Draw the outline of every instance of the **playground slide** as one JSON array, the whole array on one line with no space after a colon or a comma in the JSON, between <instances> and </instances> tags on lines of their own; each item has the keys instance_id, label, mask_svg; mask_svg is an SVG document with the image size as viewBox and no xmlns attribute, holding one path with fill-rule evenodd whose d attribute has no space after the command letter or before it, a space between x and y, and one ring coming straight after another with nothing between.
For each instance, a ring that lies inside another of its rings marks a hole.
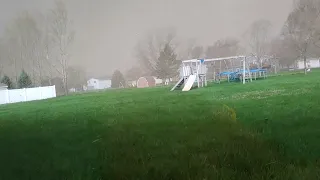
<instances>
[{"instance_id":1,"label":"playground slide","mask_svg":"<svg viewBox=\"0 0 320 180\"><path fill-rule=\"evenodd\" d=\"M184 77L182 77L175 85L171 90L172 91L173 91L177 88L181 87L181 86L184 82Z\"/></svg>"},{"instance_id":2,"label":"playground slide","mask_svg":"<svg viewBox=\"0 0 320 180\"><path fill-rule=\"evenodd\" d=\"M188 78L186 83L185 84L184 89L183 87L182 91L189 91L192 87L196 79L196 75L190 75L189 78Z\"/></svg>"}]
</instances>

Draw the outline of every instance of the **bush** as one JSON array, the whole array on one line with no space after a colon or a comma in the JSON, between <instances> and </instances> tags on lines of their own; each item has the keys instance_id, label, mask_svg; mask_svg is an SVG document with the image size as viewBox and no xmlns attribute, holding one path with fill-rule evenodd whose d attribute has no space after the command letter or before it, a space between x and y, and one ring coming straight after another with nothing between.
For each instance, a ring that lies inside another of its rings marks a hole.
<instances>
[{"instance_id":1,"label":"bush","mask_svg":"<svg viewBox=\"0 0 320 180\"><path fill-rule=\"evenodd\" d=\"M32 82L30 76L23 70L20 75L18 82L18 87L21 88L30 88L32 86Z\"/></svg>"},{"instance_id":2,"label":"bush","mask_svg":"<svg viewBox=\"0 0 320 180\"><path fill-rule=\"evenodd\" d=\"M125 86L125 79L122 73L118 70L116 70L113 74L112 76L111 85L112 88L121 88Z\"/></svg>"},{"instance_id":3,"label":"bush","mask_svg":"<svg viewBox=\"0 0 320 180\"><path fill-rule=\"evenodd\" d=\"M10 78L6 75L2 78L1 83L2 83L8 86L8 89L13 89L14 87L13 83Z\"/></svg>"}]
</instances>

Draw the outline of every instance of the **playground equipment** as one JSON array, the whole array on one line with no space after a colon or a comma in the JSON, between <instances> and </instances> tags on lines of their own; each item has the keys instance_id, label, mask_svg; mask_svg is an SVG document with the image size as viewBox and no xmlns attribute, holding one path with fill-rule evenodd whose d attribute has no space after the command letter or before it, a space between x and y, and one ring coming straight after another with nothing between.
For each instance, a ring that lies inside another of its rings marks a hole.
<instances>
[{"instance_id":1,"label":"playground equipment","mask_svg":"<svg viewBox=\"0 0 320 180\"><path fill-rule=\"evenodd\" d=\"M237 69L237 70L233 72L234 71L229 71L218 73L218 77L216 81L216 82L220 83L221 77L226 77L227 81L229 82L238 81L243 82L244 79L242 78L243 76L243 71L245 71L245 80L251 79L250 80L251 82L254 77L254 80L257 80L257 78L266 78L267 76L267 71L266 69L262 69L256 68L258 69L245 69L247 70Z\"/></svg>"},{"instance_id":2,"label":"playground equipment","mask_svg":"<svg viewBox=\"0 0 320 180\"><path fill-rule=\"evenodd\" d=\"M184 91L189 91L192 87L196 79L196 75L190 75L187 80L183 89L181 90Z\"/></svg>"},{"instance_id":3,"label":"playground equipment","mask_svg":"<svg viewBox=\"0 0 320 180\"><path fill-rule=\"evenodd\" d=\"M213 71L214 77L214 81L219 83L223 77L227 77L226 78L228 82L234 81L238 81L244 84L248 81L252 82L252 75L256 80L258 77L262 77L266 78L266 69L252 69L250 70L246 56L234 56L230 57L219 58L209 59L198 59L186 60L182 61L182 64L180 70L180 79L171 90L172 91L184 85L182 91L189 91L196 82L197 87L202 87L207 86L207 82L208 68ZM232 68L228 70L222 72L222 63L224 64L224 68L227 69L229 64ZM238 63L238 67L234 65Z\"/></svg>"}]
</instances>

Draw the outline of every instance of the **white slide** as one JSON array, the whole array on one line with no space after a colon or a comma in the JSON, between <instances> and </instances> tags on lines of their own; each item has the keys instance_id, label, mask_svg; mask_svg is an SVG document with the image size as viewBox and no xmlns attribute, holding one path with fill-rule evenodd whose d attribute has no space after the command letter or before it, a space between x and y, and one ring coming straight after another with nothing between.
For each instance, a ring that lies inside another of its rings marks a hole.
<instances>
[{"instance_id":1,"label":"white slide","mask_svg":"<svg viewBox=\"0 0 320 180\"><path fill-rule=\"evenodd\" d=\"M192 87L196 79L196 75L190 75L189 78L188 78L186 83L185 84L184 89L183 87L182 91L189 91Z\"/></svg>"}]
</instances>

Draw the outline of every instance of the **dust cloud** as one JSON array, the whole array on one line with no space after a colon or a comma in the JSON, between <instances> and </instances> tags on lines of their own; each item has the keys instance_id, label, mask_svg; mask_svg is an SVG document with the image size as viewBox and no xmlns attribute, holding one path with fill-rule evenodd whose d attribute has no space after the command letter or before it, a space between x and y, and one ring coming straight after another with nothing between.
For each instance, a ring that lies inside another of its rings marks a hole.
<instances>
[{"instance_id":1,"label":"dust cloud","mask_svg":"<svg viewBox=\"0 0 320 180\"><path fill-rule=\"evenodd\" d=\"M138 40L149 30L154 28L169 27L175 27L177 34L180 38L196 38L198 43L202 45L212 44L217 39L231 36L241 38L243 34L252 22L259 19L267 19L273 24L273 35L279 31L292 7L292 0L66 0L76 33L76 38L73 46L71 64L80 65L86 68L87 72L92 76L99 76L109 74L115 69L126 70L135 64L136 60L134 56L134 48ZM18 12L23 10L44 12L53 5L53 0L0 0L0 33L2 33L5 26Z\"/></svg>"}]
</instances>

